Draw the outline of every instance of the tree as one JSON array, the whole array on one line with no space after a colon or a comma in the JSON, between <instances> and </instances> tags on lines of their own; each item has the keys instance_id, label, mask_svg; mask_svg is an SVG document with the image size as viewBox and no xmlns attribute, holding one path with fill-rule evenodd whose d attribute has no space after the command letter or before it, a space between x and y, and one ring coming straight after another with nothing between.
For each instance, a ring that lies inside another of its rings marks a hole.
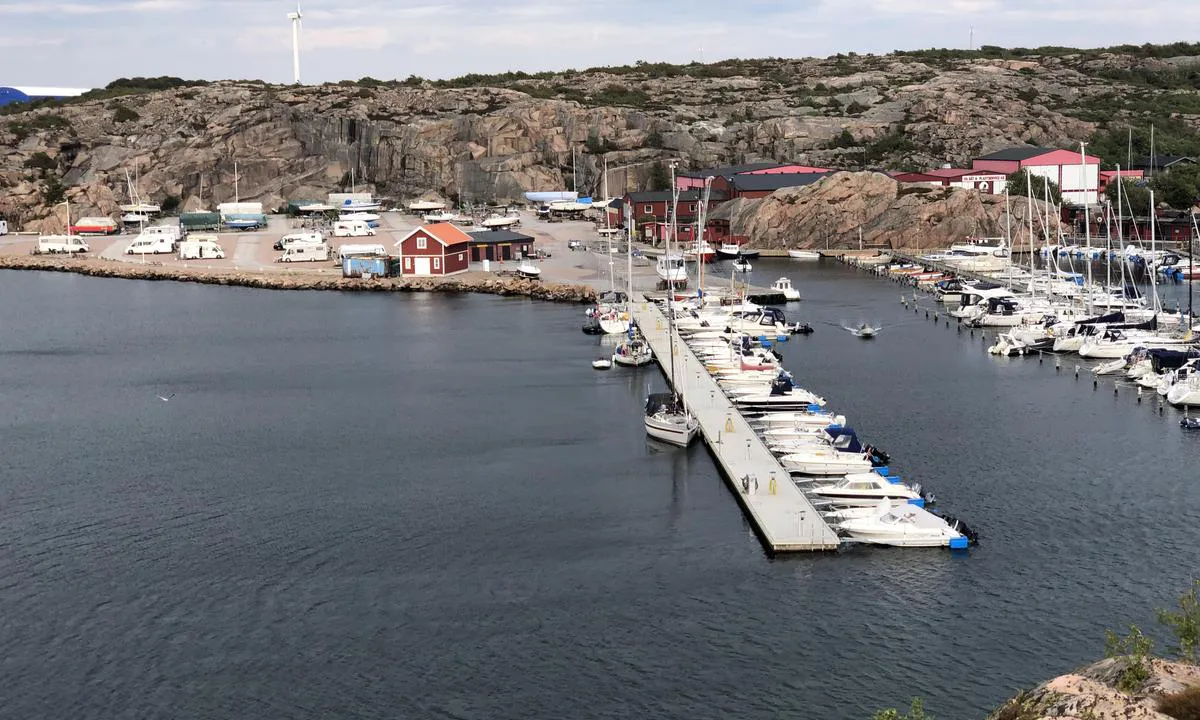
<instances>
[{"instance_id":1,"label":"tree","mask_svg":"<svg viewBox=\"0 0 1200 720\"><path fill-rule=\"evenodd\" d=\"M1045 199L1045 190L1047 183L1049 188L1049 200L1056 205L1061 205L1062 201L1060 186L1054 182L1039 176L1031 177L1032 193L1034 199ZM1007 177L1007 190L1012 195L1025 196L1029 195L1028 170L1021 168Z\"/></svg>"},{"instance_id":2,"label":"tree","mask_svg":"<svg viewBox=\"0 0 1200 720\"><path fill-rule=\"evenodd\" d=\"M1149 190L1146 183L1127 178L1122 178L1119 184L1115 182L1108 185L1105 192L1112 204L1116 207L1119 192L1121 205L1117 210L1117 214L1123 214L1130 208L1134 216L1149 216Z\"/></svg>"},{"instance_id":3,"label":"tree","mask_svg":"<svg viewBox=\"0 0 1200 720\"><path fill-rule=\"evenodd\" d=\"M934 720L933 717L926 714L924 706L924 701L920 698L914 698L911 702L908 714L902 715L894 708L879 711L873 716L873 720Z\"/></svg>"},{"instance_id":4,"label":"tree","mask_svg":"<svg viewBox=\"0 0 1200 720\"><path fill-rule=\"evenodd\" d=\"M1199 658L1198 653L1200 649L1200 601L1197 596L1200 589L1200 578L1193 581L1192 588L1178 599L1179 612L1173 612L1163 609L1158 609L1157 618L1159 623L1169 628L1177 639L1178 645L1173 649L1181 660L1195 664Z\"/></svg>"},{"instance_id":5,"label":"tree","mask_svg":"<svg viewBox=\"0 0 1200 720\"><path fill-rule=\"evenodd\" d=\"M1190 209L1200 198L1200 166L1194 165L1174 167L1170 171L1157 173L1152 182L1152 186L1155 191L1155 202L1166 202L1170 207L1181 210Z\"/></svg>"},{"instance_id":6,"label":"tree","mask_svg":"<svg viewBox=\"0 0 1200 720\"><path fill-rule=\"evenodd\" d=\"M654 191L663 191L671 189L671 182L670 175L665 165L662 161L658 161L651 166L648 182L649 190Z\"/></svg>"}]
</instances>

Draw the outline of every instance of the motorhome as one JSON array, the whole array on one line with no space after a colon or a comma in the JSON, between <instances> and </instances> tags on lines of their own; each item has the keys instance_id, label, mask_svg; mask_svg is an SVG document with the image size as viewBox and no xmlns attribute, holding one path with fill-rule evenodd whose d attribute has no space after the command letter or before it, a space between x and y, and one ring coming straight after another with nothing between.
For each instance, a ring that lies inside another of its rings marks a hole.
<instances>
[{"instance_id":1,"label":"motorhome","mask_svg":"<svg viewBox=\"0 0 1200 720\"><path fill-rule=\"evenodd\" d=\"M316 244L296 243L285 248L282 255L275 261L288 263L295 262L327 261L330 259L329 246L325 244Z\"/></svg>"},{"instance_id":2,"label":"motorhome","mask_svg":"<svg viewBox=\"0 0 1200 720\"><path fill-rule=\"evenodd\" d=\"M37 244L33 250L34 254L51 253L49 254L89 252L91 248L81 237L72 235L49 235L38 237Z\"/></svg>"},{"instance_id":3,"label":"motorhome","mask_svg":"<svg viewBox=\"0 0 1200 720\"><path fill-rule=\"evenodd\" d=\"M370 227L366 221L362 220L336 221L333 226L333 233L335 237L355 237L372 236L376 235L375 229Z\"/></svg>"},{"instance_id":4,"label":"motorhome","mask_svg":"<svg viewBox=\"0 0 1200 720\"><path fill-rule=\"evenodd\" d=\"M169 237L175 242L180 241L183 237L183 232L180 225L155 225L143 228L139 234L147 236L156 235L164 235Z\"/></svg>"},{"instance_id":5,"label":"motorhome","mask_svg":"<svg viewBox=\"0 0 1200 720\"><path fill-rule=\"evenodd\" d=\"M225 255L223 248L218 244L216 235L191 235L188 240L178 243L179 259L185 260L192 259L223 259Z\"/></svg>"},{"instance_id":6,"label":"motorhome","mask_svg":"<svg viewBox=\"0 0 1200 720\"><path fill-rule=\"evenodd\" d=\"M168 233L141 233L125 248L125 254L129 255L146 254L168 254L174 252L176 243L173 237Z\"/></svg>"},{"instance_id":7,"label":"motorhome","mask_svg":"<svg viewBox=\"0 0 1200 720\"><path fill-rule=\"evenodd\" d=\"M306 244L315 245L324 243L324 238L321 232L300 232L286 234L276 241L273 246L275 250L284 250L288 247L294 244Z\"/></svg>"},{"instance_id":8,"label":"motorhome","mask_svg":"<svg viewBox=\"0 0 1200 720\"><path fill-rule=\"evenodd\" d=\"M348 244L340 246L337 250L337 258L340 262L341 258L360 256L387 256L387 252L385 248L382 244Z\"/></svg>"}]
</instances>

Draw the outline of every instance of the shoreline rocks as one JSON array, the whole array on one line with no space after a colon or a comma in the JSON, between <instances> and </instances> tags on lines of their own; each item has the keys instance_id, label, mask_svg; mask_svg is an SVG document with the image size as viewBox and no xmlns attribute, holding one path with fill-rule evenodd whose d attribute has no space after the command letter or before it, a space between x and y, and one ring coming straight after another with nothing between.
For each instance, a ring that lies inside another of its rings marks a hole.
<instances>
[{"instance_id":1,"label":"shoreline rocks","mask_svg":"<svg viewBox=\"0 0 1200 720\"><path fill-rule=\"evenodd\" d=\"M515 277L499 277L473 273L442 278L379 278L368 280L356 278L326 277L316 274L291 274L278 276L267 273L238 270L200 270L162 266L137 266L94 259L38 256L0 256L0 269L75 273L95 277L155 281L171 281L277 290L296 290L362 292L390 292L475 293L502 296L518 296L553 302L579 304L596 302L596 291L587 285L546 282Z\"/></svg>"}]
</instances>

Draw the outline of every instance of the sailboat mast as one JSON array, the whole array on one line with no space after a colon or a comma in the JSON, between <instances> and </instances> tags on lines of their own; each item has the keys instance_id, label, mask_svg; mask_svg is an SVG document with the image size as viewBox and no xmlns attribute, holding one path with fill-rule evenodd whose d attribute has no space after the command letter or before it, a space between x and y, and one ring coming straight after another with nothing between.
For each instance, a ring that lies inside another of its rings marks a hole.
<instances>
[{"instance_id":1,"label":"sailboat mast","mask_svg":"<svg viewBox=\"0 0 1200 720\"><path fill-rule=\"evenodd\" d=\"M1150 257L1154 259L1156 252L1156 218L1153 189L1149 190L1149 212L1150 232L1151 252ZM1149 265L1152 260L1146 263L1148 273L1150 277L1153 296L1153 308L1156 316L1161 311L1160 300L1157 292L1156 279L1157 273Z\"/></svg>"},{"instance_id":2,"label":"sailboat mast","mask_svg":"<svg viewBox=\"0 0 1200 720\"><path fill-rule=\"evenodd\" d=\"M675 362L673 302L674 290L674 269L671 251L673 241L677 240L677 219L678 199L679 195L676 178L677 161L672 160L670 164L670 173L672 200L671 216L667 241L668 293L668 328L671 351L670 370L670 384L673 392L678 396L678 392L675 381Z\"/></svg>"},{"instance_id":3,"label":"sailboat mast","mask_svg":"<svg viewBox=\"0 0 1200 720\"><path fill-rule=\"evenodd\" d=\"M1031 175L1026 171L1026 190L1028 215L1030 254L1030 269L1031 279L1030 288L1036 287L1032 281L1035 269L1034 261L1036 250L1034 243L1034 208L1032 194ZM1008 190L1006 182L1006 192Z\"/></svg>"},{"instance_id":4,"label":"sailboat mast","mask_svg":"<svg viewBox=\"0 0 1200 720\"><path fill-rule=\"evenodd\" d=\"M1082 183L1084 189L1083 196L1085 231L1085 253L1087 265L1087 300L1089 312L1092 308L1094 300L1093 295L1093 283L1089 205L1087 193L1088 181L1086 155L1085 151L1086 143L1080 142L1081 175Z\"/></svg>"}]
</instances>

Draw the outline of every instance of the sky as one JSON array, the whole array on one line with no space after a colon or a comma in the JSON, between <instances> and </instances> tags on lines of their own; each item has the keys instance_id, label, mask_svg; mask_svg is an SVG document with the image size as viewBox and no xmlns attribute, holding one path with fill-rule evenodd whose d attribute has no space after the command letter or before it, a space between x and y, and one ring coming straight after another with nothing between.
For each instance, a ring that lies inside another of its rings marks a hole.
<instances>
[{"instance_id":1,"label":"sky","mask_svg":"<svg viewBox=\"0 0 1200 720\"><path fill-rule=\"evenodd\" d=\"M587 3L570 0L307 0L301 7L301 80L309 84L370 76L378 79L445 78L464 74L573 69L647 61L686 62L733 58L826 56L842 52L874 53L934 47L967 48L974 38L975 45L1025 46L1054 45L1089 47L1198 39L1182 29L1200 27L1200 0L920 0L597 0ZM119 77L171 75L191 79L259 79L275 83L292 82L290 0L0 0L0 85L98 88Z\"/></svg>"}]
</instances>

